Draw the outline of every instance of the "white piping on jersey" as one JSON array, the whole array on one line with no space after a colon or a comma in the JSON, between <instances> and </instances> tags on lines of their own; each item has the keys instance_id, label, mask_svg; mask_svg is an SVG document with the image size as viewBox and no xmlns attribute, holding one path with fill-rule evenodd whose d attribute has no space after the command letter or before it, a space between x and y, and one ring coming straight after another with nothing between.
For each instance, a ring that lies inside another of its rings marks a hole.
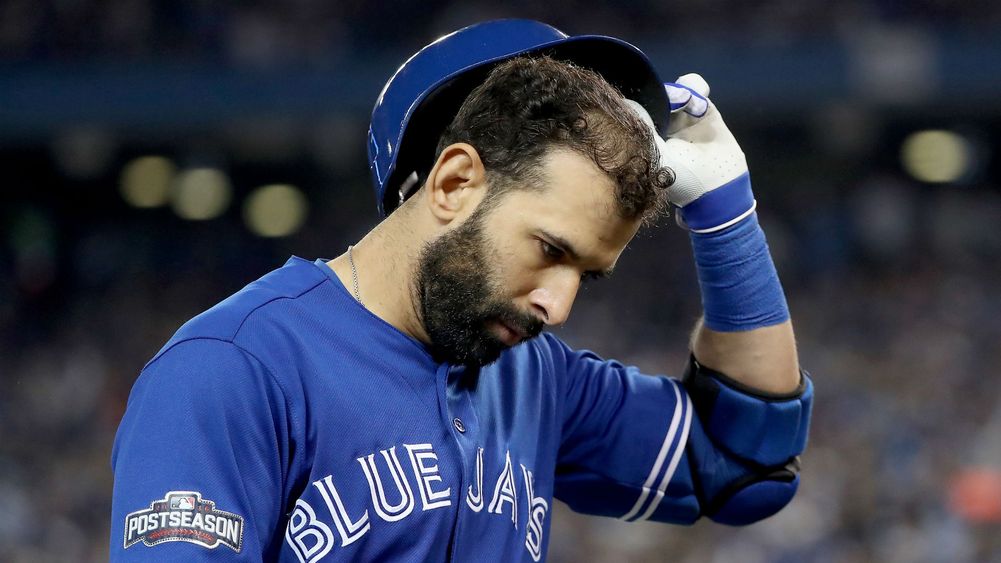
<instances>
[{"instance_id":1,"label":"white piping on jersey","mask_svg":"<svg viewBox=\"0 0 1001 563\"><path fill-rule=\"evenodd\" d=\"M685 397L686 404L685 419L683 426L682 435L679 441L670 465L658 484L657 491L655 498L640 519L645 520L649 519L659 505L666 493L666 488L673 476L682 455L685 449L690 428L693 406L690 398L686 392Z\"/></svg>"},{"instance_id":2,"label":"white piping on jersey","mask_svg":"<svg viewBox=\"0 0 1001 563\"><path fill-rule=\"evenodd\" d=\"M632 509L619 519L629 521L638 513L650 494L653 485L670 450L671 445L677 432L678 427L682 412L682 403L678 385L674 380L669 380L672 384L676 399L676 408L669 428L651 471L643 485L641 494ZM683 444L679 444L679 450L683 449ZM668 473L673 474L673 466ZM687 427L684 432L687 434Z\"/></svg>"}]
</instances>

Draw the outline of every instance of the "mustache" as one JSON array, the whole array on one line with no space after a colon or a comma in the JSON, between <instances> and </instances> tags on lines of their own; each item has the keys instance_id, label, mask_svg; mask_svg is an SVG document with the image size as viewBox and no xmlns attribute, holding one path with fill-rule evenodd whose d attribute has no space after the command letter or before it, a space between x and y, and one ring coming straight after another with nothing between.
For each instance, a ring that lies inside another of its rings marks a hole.
<instances>
[{"instance_id":1,"label":"mustache","mask_svg":"<svg viewBox=\"0 0 1001 563\"><path fill-rule=\"evenodd\" d=\"M495 317L502 322L510 327L523 334L529 339L536 337L541 333L544 325L543 321L534 315L520 311L513 307L504 307L497 311Z\"/></svg>"}]
</instances>

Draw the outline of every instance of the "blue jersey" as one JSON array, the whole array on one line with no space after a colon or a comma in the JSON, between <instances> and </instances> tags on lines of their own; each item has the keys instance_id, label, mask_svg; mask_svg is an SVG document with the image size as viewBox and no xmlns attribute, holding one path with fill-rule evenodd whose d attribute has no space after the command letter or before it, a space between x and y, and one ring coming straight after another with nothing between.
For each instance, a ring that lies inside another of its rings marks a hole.
<instances>
[{"instance_id":1,"label":"blue jersey","mask_svg":"<svg viewBox=\"0 0 1001 563\"><path fill-rule=\"evenodd\" d=\"M326 263L294 259L184 325L143 370L132 390L111 457L115 475L110 558L117 561L231 560L236 561L541 561L547 551L553 498L563 500L577 511L632 520L643 519L688 523L700 516L692 475L713 467L713 452L684 389L675 378L643 376L634 369L571 348L548 333L506 351L497 362L476 370L435 362L426 347L369 312L352 297ZM696 449L705 460L690 459Z\"/></svg>"}]
</instances>

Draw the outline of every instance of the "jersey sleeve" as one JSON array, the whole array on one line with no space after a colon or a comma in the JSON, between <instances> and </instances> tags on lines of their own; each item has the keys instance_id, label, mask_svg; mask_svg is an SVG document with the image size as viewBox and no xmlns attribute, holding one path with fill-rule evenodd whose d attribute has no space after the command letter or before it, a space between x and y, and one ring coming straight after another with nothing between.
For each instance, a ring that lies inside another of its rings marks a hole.
<instances>
[{"instance_id":1,"label":"jersey sleeve","mask_svg":"<svg viewBox=\"0 0 1001 563\"><path fill-rule=\"evenodd\" d=\"M690 523L699 517L699 507L687 465L686 446L691 435L694 414L691 402L680 382L672 378L643 375L635 368L601 358L592 352L572 350L559 340L550 337L554 350L555 369L563 375L562 441L558 457L554 496L565 502L575 511L630 520L650 519L679 523Z\"/></svg>"},{"instance_id":2,"label":"jersey sleeve","mask_svg":"<svg viewBox=\"0 0 1001 563\"><path fill-rule=\"evenodd\" d=\"M556 370L563 382L561 447L558 456L554 495L576 511L619 518L626 521L645 520L689 524L704 515L723 523L741 525L772 515L790 500L798 483L798 464L794 458L804 447L812 390L805 375L806 391L786 402L763 401L738 390L716 391L716 413L693 403L687 386L675 378L643 375L636 368L600 358L592 352L573 350L549 335ZM796 442L782 447L781 461L762 454L771 448L734 448L735 439L739 445L784 442ZM771 420L758 426L711 431L724 420ZM774 409L794 411L788 417ZM747 433L754 433L756 440L747 440ZM802 401L806 408L791 408Z\"/></svg>"},{"instance_id":3,"label":"jersey sleeve","mask_svg":"<svg viewBox=\"0 0 1001 563\"><path fill-rule=\"evenodd\" d=\"M283 392L264 365L232 342L203 338L176 343L147 364L134 386L111 453L114 478L110 556L111 561L260 561L281 545L277 530L285 510L282 495L288 464L290 417Z\"/></svg>"}]
</instances>

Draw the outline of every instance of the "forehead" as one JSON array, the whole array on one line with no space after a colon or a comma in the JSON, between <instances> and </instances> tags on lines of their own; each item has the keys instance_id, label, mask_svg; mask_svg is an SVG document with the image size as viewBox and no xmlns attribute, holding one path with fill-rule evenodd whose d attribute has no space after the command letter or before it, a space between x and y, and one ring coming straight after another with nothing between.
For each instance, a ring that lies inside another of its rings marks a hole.
<instances>
[{"instance_id":1,"label":"forehead","mask_svg":"<svg viewBox=\"0 0 1001 563\"><path fill-rule=\"evenodd\" d=\"M612 256L611 264L640 227L641 219L624 219L618 213L615 198L615 186L611 178L586 157L569 149L552 149L542 159L543 188L536 190L512 190L504 196L502 218L511 228L528 229L541 229L561 237L572 243L583 254Z\"/></svg>"}]
</instances>

